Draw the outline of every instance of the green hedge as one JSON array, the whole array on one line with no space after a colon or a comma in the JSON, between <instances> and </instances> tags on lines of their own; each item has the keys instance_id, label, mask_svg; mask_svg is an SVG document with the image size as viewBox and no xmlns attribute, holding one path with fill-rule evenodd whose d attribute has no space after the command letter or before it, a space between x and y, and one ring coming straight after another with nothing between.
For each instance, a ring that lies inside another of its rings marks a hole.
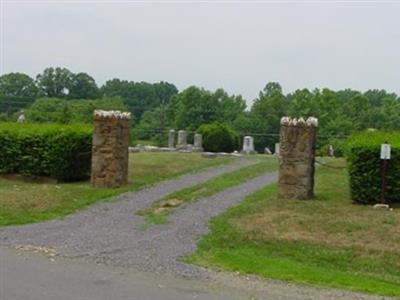
<instances>
[{"instance_id":1,"label":"green hedge","mask_svg":"<svg viewBox=\"0 0 400 300\"><path fill-rule=\"evenodd\" d=\"M232 129L228 125L221 123L216 122L216 123L201 125L197 131L198 133L202 134L203 140L203 147L205 151L216 152L231 152L238 149L239 145L239 135Z\"/></svg>"},{"instance_id":2,"label":"green hedge","mask_svg":"<svg viewBox=\"0 0 400 300\"><path fill-rule=\"evenodd\" d=\"M350 184L352 200L358 203L366 204L370 204L379 202L381 195L381 167L382 163L380 157L380 152L381 144L387 141L391 146L391 159L388 164L387 174L386 178L387 182L387 188L385 198L389 203L400 202L400 132L394 132L390 133L386 132L367 132L351 136L347 144L346 154L349 165Z\"/></svg>"},{"instance_id":3,"label":"green hedge","mask_svg":"<svg viewBox=\"0 0 400 300\"><path fill-rule=\"evenodd\" d=\"M4 123L0 123L0 172L5 173L17 173L26 175L43 176L48 176L63 181L73 181L85 179L90 176L91 154L92 130L90 126L80 125L31 124Z\"/></svg>"}]
</instances>

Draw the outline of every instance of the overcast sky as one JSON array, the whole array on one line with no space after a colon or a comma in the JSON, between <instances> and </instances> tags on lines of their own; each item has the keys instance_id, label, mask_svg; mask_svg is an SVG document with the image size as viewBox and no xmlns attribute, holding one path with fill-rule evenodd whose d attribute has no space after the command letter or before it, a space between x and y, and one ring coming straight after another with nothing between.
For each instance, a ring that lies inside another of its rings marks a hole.
<instances>
[{"instance_id":1,"label":"overcast sky","mask_svg":"<svg viewBox=\"0 0 400 300\"><path fill-rule=\"evenodd\" d=\"M225 1L216 3L212 1L164 1L35 1L1 0L1 74L19 71L34 76L48 66L63 66L74 72L86 72L93 76L99 85L115 77L128 80L156 82L162 80L172 82L180 89L194 84L212 90L221 87L230 93L241 94L251 103L268 81L279 81L286 93L301 88L329 87L333 89L350 88L362 90L373 88L386 89L400 94L400 2L367 2L309 1L305 2Z\"/></svg>"}]
</instances>

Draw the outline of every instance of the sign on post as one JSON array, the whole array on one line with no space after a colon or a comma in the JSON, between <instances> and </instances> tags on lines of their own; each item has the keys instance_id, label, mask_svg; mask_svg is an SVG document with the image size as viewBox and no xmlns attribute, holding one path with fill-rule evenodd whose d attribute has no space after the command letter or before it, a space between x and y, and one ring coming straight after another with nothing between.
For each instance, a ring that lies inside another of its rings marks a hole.
<instances>
[{"instance_id":1,"label":"sign on post","mask_svg":"<svg viewBox=\"0 0 400 300\"><path fill-rule=\"evenodd\" d=\"M381 197L380 202L384 204L386 203L385 197L386 187L386 181L387 165L391 155L391 150L390 143L389 145L386 141L384 144L381 144L381 150L380 157L383 163L382 166L382 171L381 180L382 184L381 193Z\"/></svg>"},{"instance_id":2,"label":"sign on post","mask_svg":"<svg viewBox=\"0 0 400 300\"><path fill-rule=\"evenodd\" d=\"M390 144L385 143L381 145L381 159L384 160L390 160L391 152L391 148Z\"/></svg>"}]
</instances>

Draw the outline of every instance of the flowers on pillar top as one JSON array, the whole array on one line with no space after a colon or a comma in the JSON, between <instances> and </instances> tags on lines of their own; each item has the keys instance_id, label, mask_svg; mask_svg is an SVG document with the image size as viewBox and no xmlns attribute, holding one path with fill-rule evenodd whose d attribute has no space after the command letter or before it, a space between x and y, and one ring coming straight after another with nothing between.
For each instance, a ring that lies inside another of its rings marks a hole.
<instances>
[{"instance_id":1,"label":"flowers on pillar top","mask_svg":"<svg viewBox=\"0 0 400 300\"><path fill-rule=\"evenodd\" d=\"M114 110L109 111L101 110L95 110L94 113L94 115L98 117L111 118L125 119L129 119L131 118L131 114L130 112L112 111Z\"/></svg>"},{"instance_id":2,"label":"flowers on pillar top","mask_svg":"<svg viewBox=\"0 0 400 300\"><path fill-rule=\"evenodd\" d=\"M282 117L280 122L282 126L283 125L290 126L305 125L309 126L318 127L318 119L314 117L309 117L306 121L305 119L301 117L297 119L298 118L293 118L285 116L286 117Z\"/></svg>"}]
</instances>

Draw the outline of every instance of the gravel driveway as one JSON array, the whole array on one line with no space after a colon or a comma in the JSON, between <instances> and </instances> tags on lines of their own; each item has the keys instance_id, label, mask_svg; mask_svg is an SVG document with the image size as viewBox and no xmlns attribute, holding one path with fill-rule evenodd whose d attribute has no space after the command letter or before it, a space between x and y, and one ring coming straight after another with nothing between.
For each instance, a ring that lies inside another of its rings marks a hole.
<instances>
[{"instance_id":1,"label":"gravel driveway","mask_svg":"<svg viewBox=\"0 0 400 300\"><path fill-rule=\"evenodd\" d=\"M161 291L157 294L153 287L143 287L147 284L155 284L159 279L144 280L128 278L124 274L104 290L99 290L98 281L91 282L93 276L108 277L101 272L111 272L107 270L94 271L94 267L81 262L81 270L72 268L71 273L67 270L74 261L102 262L113 267L122 267L137 274L151 274L178 275L188 278L209 279L216 284L206 299L225 299L216 295L215 286L231 293L226 299L243 299L235 290L252 295L249 299L325 300L332 299L369 299L373 300L389 298L360 294L333 289L324 289L259 279L253 276L244 277L229 273L220 273L180 262L181 257L194 251L197 239L206 233L209 219L242 200L249 194L277 180L277 173L265 174L235 187L226 190L210 197L206 197L175 210L170 217L170 223L151 227L143 231L143 218L134 214L136 211L144 208L170 193L192 185L204 182L217 176L257 162L246 160L238 160L229 165L206 170L195 174L186 175L176 179L163 182L141 191L120 195L114 202L100 203L62 219L24 226L9 227L0 229L0 246L12 246L29 245L28 249L36 249L30 246L55 248L65 258L80 258L60 267L59 275L56 271L58 265L48 267L48 273L43 262L35 268L43 271L44 285L52 281L47 276L53 276L56 283L45 289L46 293L53 286L65 285L66 290L70 291L80 285L75 281L69 284L68 280L77 276L84 284L79 289L79 295L83 290L98 291L102 295L112 290L113 299L132 299L116 296L116 291L130 295L137 294L142 287L143 295L158 294L154 299L165 299L169 291ZM171 298L182 299L188 298L188 293L193 293L190 297L202 299L198 292L191 292L193 282L201 283L205 281L180 282L178 288L172 290L180 292ZM17 279L27 272L35 272L25 263L21 265L21 272L15 274ZM40 277L28 277L36 288L40 281ZM21 291L17 283L16 287L9 285L10 292ZM15 264L7 260L12 271L17 271ZM178 280L173 276L168 276L168 280ZM28 294L33 296L32 289L28 289ZM121 283L126 282L126 287L121 287ZM45 292L39 288L38 294ZM59 287L54 292L60 293Z\"/></svg>"},{"instance_id":2,"label":"gravel driveway","mask_svg":"<svg viewBox=\"0 0 400 300\"><path fill-rule=\"evenodd\" d=\"M178 209L171 216L169 224L153 226L145 230L142 225L144 221L142 217L135 215L136 211L149 206L153 202L162 198L170 193L186 187L201 183L219 175L237 170L241 168L259 162L255 160L238 159L231 164L183 176L179 178L163 182L138 192L128 193L117 197L116 201L100 203L64 218L41 223L22 226L0 228L0 246L12 246L29 245L54 248L64 257L79 257L116 266L133 267L139 270L178 274L183 276L196 277L203 275L204 270L179 262L180 257L193 251L197 239L207 232L207 224L210 218L222 212L228 207L240 201L247 195L267 184L276 180L276 174L267 174L251 180L241 185L226 190L213 196L205 198Z\"/></svg>"}]
</instances>

